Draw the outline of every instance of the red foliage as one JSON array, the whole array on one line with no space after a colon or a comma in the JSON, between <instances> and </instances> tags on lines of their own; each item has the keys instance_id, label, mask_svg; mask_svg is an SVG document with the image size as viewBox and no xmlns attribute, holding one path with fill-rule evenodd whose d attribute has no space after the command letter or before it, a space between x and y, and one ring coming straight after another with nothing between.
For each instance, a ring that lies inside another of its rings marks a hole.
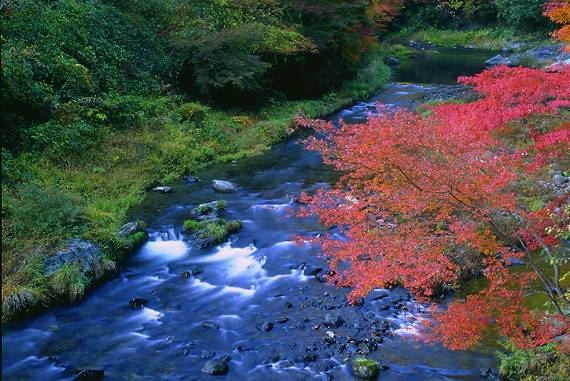
<instances>
[{"instance_id":1,"label":"red foliage","mask_svg":"<svg viewBox=\"0 0 570 381\"><path fill-rule=\"evenodd\" d=\"M550 18L554 22L561 25L561 28L554 32L553 36L561 41L566 43L566 50L570 50L570 0L550 0L545 6L544 15Z\"/></svg>"},{"instance_id":2,"label":"red foliage","mask_svg":"<svg viewBox=\"0 0 570 381\"><path fill-rule=\"evenodd\" d=\"M458 282L477 262L490 284L486 289L460 302L452 303L445 312L436 312L431 335L453 349L464 348L476 342L484 329L493 322L502 334L525 346L542 343L553 334L552 327L523 304L525 287L532 275L513 277L504 267L508 257L522 256L498 238L494 220L497 214L517 215L529 244L533 235L544 236L544 221L538 224L539 214L532 214L519 206L512 186L526 171L545 164L554 157L567 155L570 144L570 126L567 122L552 130L529 127L532 138L525 149L514 149L499 138L497 132L511 122L537 114L555 114L560 107L570 106L570 66L548 71L519 68L496 67L476 76L459 80L472 86L483 96L479 100L466 104L446 104L432 107L426 118L407 111L385 112L363 124L334 126L330 123L303 120L301 124L314 128L319 134L306 140L307 147L322 154L326 163L345 173L335 189L304 197L309 204L303 214L318 214L323 224L338 226L346 240L325 236L311 239L313 243L320 244L336 274L330 278L335 284L352 286L351 301L366 294L374 288L399 284L407 288L419 299L427 299ZM559 204L569 203L568 196L558 200ZM556 245L557 241L549 236L547 244Z\"/></svg>"}]
</instances>

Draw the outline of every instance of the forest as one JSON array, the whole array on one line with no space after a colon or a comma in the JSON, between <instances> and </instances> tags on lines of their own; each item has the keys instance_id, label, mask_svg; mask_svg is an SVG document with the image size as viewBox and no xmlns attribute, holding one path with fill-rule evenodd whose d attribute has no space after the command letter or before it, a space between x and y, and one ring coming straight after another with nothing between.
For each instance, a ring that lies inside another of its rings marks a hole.
<instances>
[{"instance_id":1,"label":"forest","mask_svg":"<svg viewBox=\"0 0 570 381\"><path fill-rule=\"evenodd\" d=\"M2 249L2 321L10 325L30 321L56 306L78 305L97 288L118 277L129 264L129 258L154 241L146 219L132 212L169 185L220 165L232 166L270 152L272 146L303 137L305 148L318 153L339 178L327 187L300 191L295 218L318 218L324 233L292 232L300 251L307 245L319 247L329 269L322 280L347 290L346 301L353 309L378 289L405 288L414 300L429 306L430 317L420 329L423 345L441 345L452 350L466 350L492 341L497 349L497 379L509 380L566 380L570 375L570 64L570 2L566 0L118 0L4 0L0 2L1 33ZM439 49L489 51L489 56L519 53L519 62L493 67L457 80L471 92L464 98L422 102L415 110L380 108L378 114L355 123L333 122L329 116L374 96L388 84L399 62L437 54ZM224 226L216 245L248 226L245 221L206 220L203 215L229 212L232 198L197 206L181 226L182 234L200 236ZM566 58L546 63L524 52L546 46ZM360 357L361 368L378 375L377 364ZM62 252L71 253L71 260L60 261Z\"/></svg>"}]
</instances>

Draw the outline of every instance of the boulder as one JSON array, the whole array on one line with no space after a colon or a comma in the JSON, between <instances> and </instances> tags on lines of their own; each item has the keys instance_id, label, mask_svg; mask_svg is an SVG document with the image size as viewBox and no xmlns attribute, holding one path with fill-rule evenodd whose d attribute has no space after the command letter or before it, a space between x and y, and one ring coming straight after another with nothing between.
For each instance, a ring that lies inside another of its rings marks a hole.
<instances>
[{"instance_id":1,"label":"boulder","mask_svg":"<svg viewBox=\"0 0 570 381\"><path fill-rule=\"evenodd\" d=\"M46 271L46 275L50 275L58 270L67 263L72 263L77 265L81 273L84 274L90 273L99 274L103 266L103 252L99 247L88 241L80 239L71 239L66 248L53 255L47 257L44 262Z\"/></svg>"},{"instance_id":2,"label":"boulder","mask_svg":"<svg viewBox=\"0 0 570 381\"><path fill-rule=\"evenodd\" d=\"M212 183L213 190L222 193L229 193L236 192L237 190L237 185L229 181L221 180L213 180Z\"/></svg>"}]
</instances>

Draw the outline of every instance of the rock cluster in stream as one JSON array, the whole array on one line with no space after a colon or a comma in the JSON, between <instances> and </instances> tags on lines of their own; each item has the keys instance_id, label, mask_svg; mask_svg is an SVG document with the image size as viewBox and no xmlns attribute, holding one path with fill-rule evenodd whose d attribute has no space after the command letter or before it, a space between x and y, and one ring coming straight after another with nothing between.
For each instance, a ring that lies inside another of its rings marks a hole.
<instances>
[{"instance_id":1,"label":"rock cluster in stream","mask_svg":"<svg viewBox=\"0 0 570 381\"><path fill-rule=\"evenodd\" d=\"M401 321L404 316L411 320L423 312L422 307L413 304L409 293L403 289L387 290L375 290L355 306L347 302L345 289L333 287L318 281L318 276L328 272L320 267L301 265L305 275L310 277L309 283L296 286L286 295L275 295L275 312L267 311L262 320L253 323L253 328L259 333L251 335L258 337L251 342L240 342L231 350L236 353L254 351L265 354L260 360L262 365L286 368L292 366L308 366L318 372L326 373L339 365L339 361L350 365L355 359L372 356L382 347L383 343L394 336L394 330L401 328L395 320ZM213 375L231 371L230 353L200 352L201 344L189 342L184 353L206 360L201 371ZM201 323L204 330L220 330L224 328L214 321L205 321ZM366 377L364 367L359 367L354 375L361 374L361 379L372 379ZM377 367L378 371L388 369L389 364L378 363Z\"/></svg>"}]
</instances>

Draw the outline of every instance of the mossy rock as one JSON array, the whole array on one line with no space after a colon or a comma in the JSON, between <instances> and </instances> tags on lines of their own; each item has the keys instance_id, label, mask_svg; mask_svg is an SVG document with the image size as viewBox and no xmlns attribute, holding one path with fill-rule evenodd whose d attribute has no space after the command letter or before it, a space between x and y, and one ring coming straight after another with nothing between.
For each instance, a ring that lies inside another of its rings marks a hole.
<instances>
[{"instance_id":1,"label":"mossy rock","mask_svg":"<svg viewBox=\"0 0 570 381\"><path fill-rule=\"evenodd\" d=\"M240 221L236 220L227 222L225 219L219 219L199 221L194 219L190 219L183 222L183 226L184 232L190 235L189 240L193 242L194 245L202 247L208 247L219 244L227 240L228 236L240 230L242 225Z\"/></svg>"},{"instance_id":2,"label":"mossy rock","mask_svg":"<svg viewBox=\"0 0 570 381\"><path fill-rule=\"evenodd\" d=\"M352 369L353 375L359 379L366 380L375 380L379 377L380 368L377 362L373 360L365 358L357 358L353 360Z\"/></svg>"}]
</instances>

